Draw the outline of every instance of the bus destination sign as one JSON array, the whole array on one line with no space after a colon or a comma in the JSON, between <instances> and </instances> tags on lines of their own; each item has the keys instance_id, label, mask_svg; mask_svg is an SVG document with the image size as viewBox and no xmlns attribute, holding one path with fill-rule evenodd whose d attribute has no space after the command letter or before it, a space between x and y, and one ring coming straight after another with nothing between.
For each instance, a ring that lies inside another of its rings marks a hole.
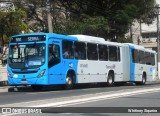
<instances>
[{"instance_id":1,"label":"bus destination sign","mask_svg":"<svg viewBox=\"0 0 160 116\"><path fill-rule=\"evenodd\" d=\"M13 37L11 38L11 42L32 42L45 41L46 40L46 36L44 35L35 35L31 36L21 36Z\"/></svg>"}]
</instances>

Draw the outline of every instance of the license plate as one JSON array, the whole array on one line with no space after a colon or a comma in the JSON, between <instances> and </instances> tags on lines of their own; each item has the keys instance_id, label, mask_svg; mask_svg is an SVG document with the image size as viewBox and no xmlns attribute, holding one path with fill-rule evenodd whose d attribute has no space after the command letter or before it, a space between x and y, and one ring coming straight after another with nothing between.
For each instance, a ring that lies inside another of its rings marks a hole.
<instances>
[{"instance_id":1,"label":"license plate","mask_svg":"<svg viewBox=\"0 0 160 116\"><path fill-rule=\"evenodd\" d=\"M22 80L21 82L22 84L26 84L27 82L27 80Z\"/></svg>"}]
</instances>

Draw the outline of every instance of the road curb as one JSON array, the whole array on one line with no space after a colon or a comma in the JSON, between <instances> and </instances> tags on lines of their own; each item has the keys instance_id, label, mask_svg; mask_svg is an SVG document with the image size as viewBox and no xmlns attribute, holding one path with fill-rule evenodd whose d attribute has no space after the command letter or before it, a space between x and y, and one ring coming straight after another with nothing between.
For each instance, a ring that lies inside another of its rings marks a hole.
<instances>
[{"instance_id":1,"label":"road curb","mask_svg":"<svg viewBox=\"0 0 160 116\"><path fill-rule=\"evenodd\" d=\"M8 88L10 87L7 86L0 86L0 93L3 92L8 92Z\"/></svg>"}]
</instances>

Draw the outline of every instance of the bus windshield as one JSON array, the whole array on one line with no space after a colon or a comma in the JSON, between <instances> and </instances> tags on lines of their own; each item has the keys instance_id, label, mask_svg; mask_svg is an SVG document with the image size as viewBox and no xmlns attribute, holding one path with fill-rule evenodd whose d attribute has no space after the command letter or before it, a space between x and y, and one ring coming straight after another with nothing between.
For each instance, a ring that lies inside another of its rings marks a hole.
<instances>
[{"instance_id":1,"label":"bus windshield","mask_svg":"<svg viewBox=\"0 0 160 116\"><path fill-rule=\"evenodd\" d=\"M9 56L9 66L12 68L22 69L23 68L37 68L41 66L45 63L45 52L46 48L44 43L36 43L32 44L24 44L26 45L22 44L10 45Z\"/></svg>"}]
</instances>

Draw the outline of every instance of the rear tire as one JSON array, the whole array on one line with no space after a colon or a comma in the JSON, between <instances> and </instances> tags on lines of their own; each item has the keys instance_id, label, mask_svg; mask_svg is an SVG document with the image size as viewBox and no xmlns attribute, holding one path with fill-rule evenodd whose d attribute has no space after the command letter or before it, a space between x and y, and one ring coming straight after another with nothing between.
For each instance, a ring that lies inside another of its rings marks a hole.
<instances>
[{"instance_id":1,"label":"rear tire","mask_svg":"<svg viewBox=\"0 0 160 116\"><path fill-rule=\"evenodd\" d=\"M114 75L111 73L109 73L107 83L108 86L113 86L114 84Z\"/></svg>"},{"instance_id":2,"label":"rear tire","mask_svg":"<svg viewBox=\"0 0 160 116\"><path fill-rule=\"evenodd\" d=\"M136 85L145 85L146 81L146 77L143 73L142 77L142 81L140 82L136 82Z\"/></svg>"}]
</instances>

